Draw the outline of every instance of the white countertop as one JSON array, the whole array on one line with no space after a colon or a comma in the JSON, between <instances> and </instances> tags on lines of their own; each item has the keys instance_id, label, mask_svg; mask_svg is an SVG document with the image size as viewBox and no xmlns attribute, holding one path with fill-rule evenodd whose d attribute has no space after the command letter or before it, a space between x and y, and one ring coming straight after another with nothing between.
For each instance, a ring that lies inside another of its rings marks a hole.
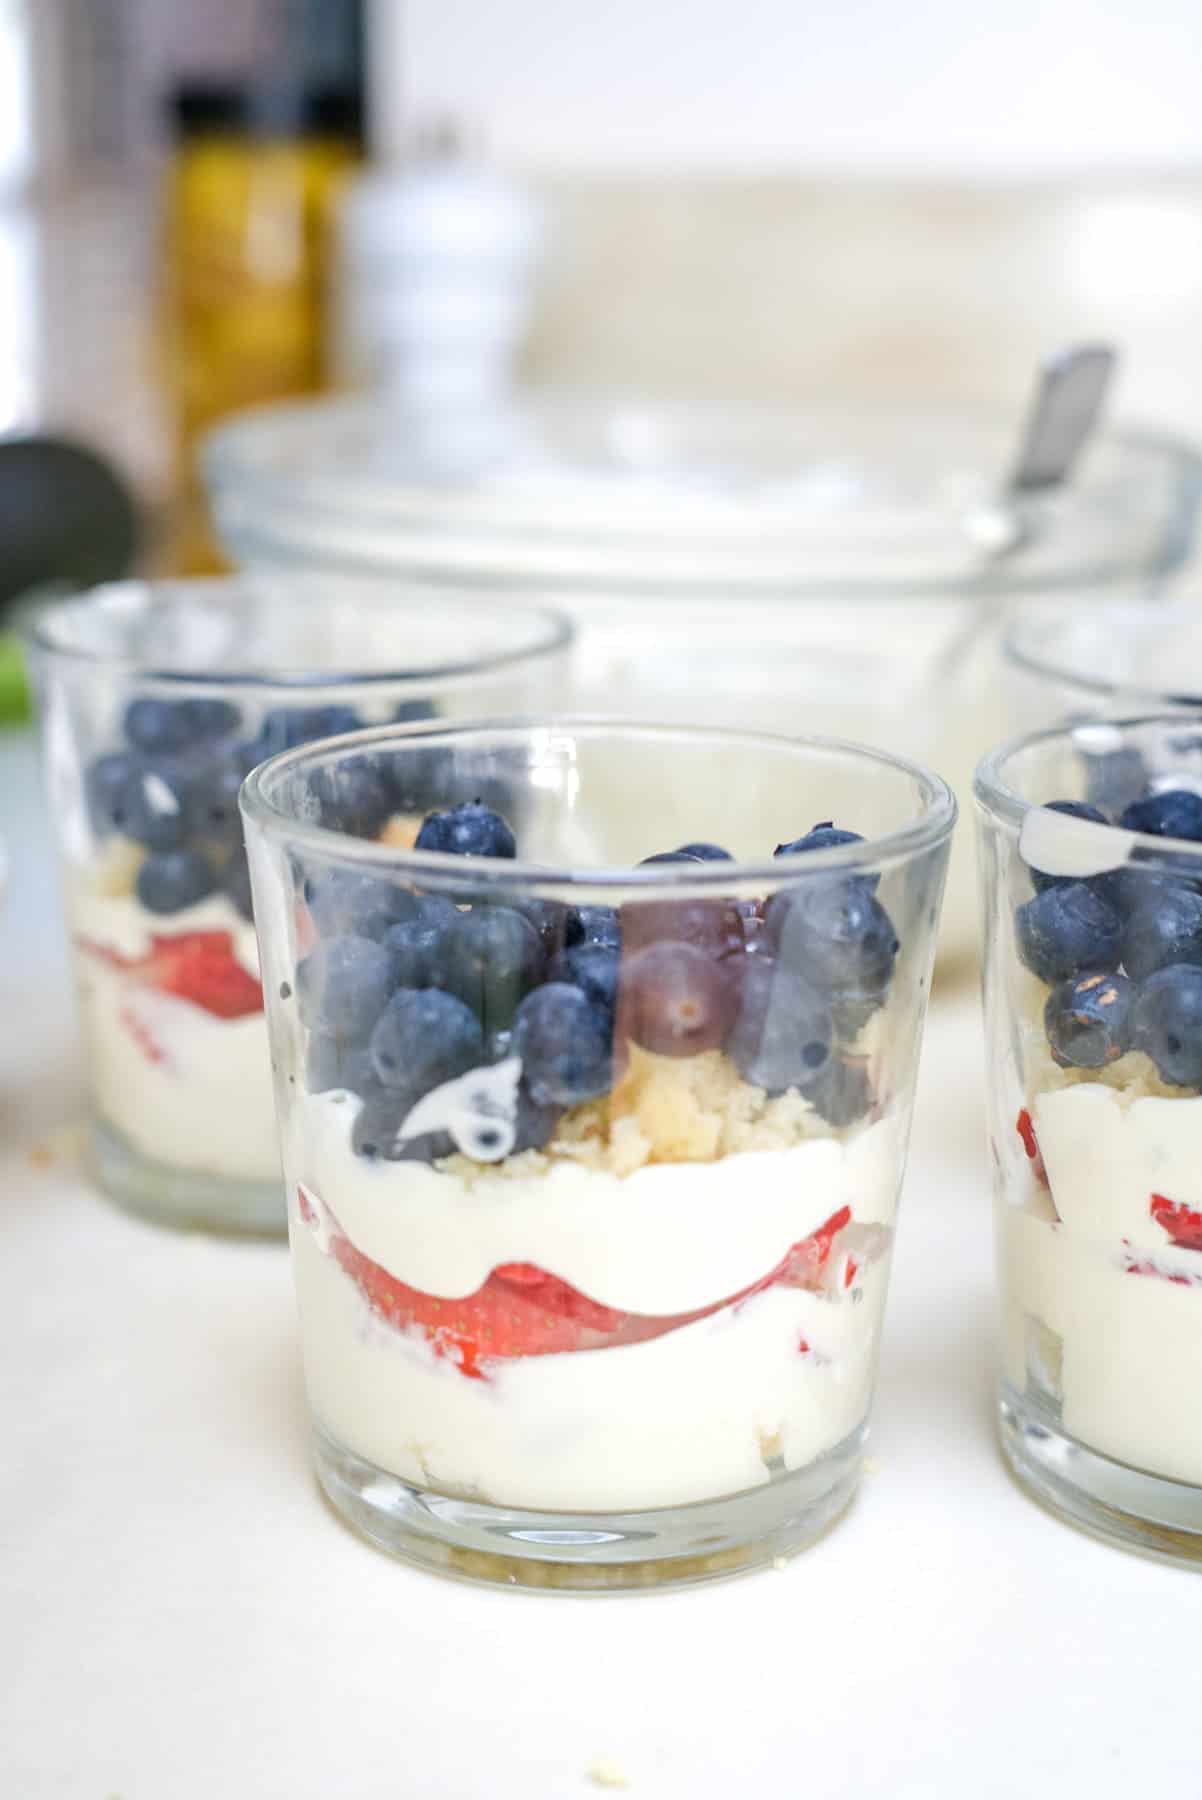
<instances>
[{"instance_id":1,"label":"white countertop","mask_svg":"<svg viewBox=\"0 0 1202 1800\"><path fill-rule=\"evenodd\" d=\"M286 1251L164 1233L116 1213L82 1184L60 1128L79 1098L65 966L28 743L0 737L0 828L12 852L11 890L0 923L0 1410L7 1439L0 1480L0 1796L13 1800L560 1800L590 1793L589 1765L609 1758L639 1800L706 1800L760 1793L819 1800L1023 1800L1045 1795L1197 1794L1196 1699L1202 1580L1106 1547L1058 1523L1022 1496L1003 1471L991 1426L991 1241L980 1101L981 1053L973 994L940 1002L932 1015L885 1342L871 1468L855 1507L825 1540L784 1568L677 1594L582 1598L470 1589L387 1561L334 1522L311 1481Z\"/></svg>"}]
</instances>

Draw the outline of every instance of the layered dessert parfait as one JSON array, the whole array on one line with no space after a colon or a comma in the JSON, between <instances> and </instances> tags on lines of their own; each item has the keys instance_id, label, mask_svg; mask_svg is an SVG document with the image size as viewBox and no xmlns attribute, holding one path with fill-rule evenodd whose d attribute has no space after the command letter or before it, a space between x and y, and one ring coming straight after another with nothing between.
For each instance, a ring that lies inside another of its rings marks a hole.
<instances>
[{"instance_id":1,"label":"layered dessert parfait","mask_svg":"<svg viewBox=\"0 0 1202 1800\"><path fill-rule=\"evenodd\" d=\"M294 934L298 960L272 970L273 1032L289 1066L282 1109L307 1380L318 1428L329 1444L413 1487L490 1506L593 1515L678 1507L758 1489L860 1442L870 1401L908 1117L910 1073L891 1012L910 1020L929 957L931 931L915 959L869 872L805 875L816 855L863 841L826 820L776 850L774 892L748 893L724 847L701 841L651 854L637 875L666 886L615 904L540 898L503 875L520 848L505 816L476 801L430 812L417 829L415 866L402 876L287 857L296 888L277 908L278 925ZM418 860L429 851L441 892L421 882ZM671 886L691 870L708 878L705 892ZM445 875L462 858L462 882Z\"/></svg>"},{"instance_id":2,"label":"layered dessert parfait","mask_svg":"<svg viewBox=\"0 0 1202 1800\"><path fill-rule=\"evenodd\" d=\"M1092 800L1060 799L1026 814L1015 871L1026 892L1012 912L1014 1046L1021 1090L1008 1141L994 1143L1000 1171L998 1222L1006 1381L1012 1393L1074 1442L1137 1471L1202 1488L1202 1416L1183 1401L1181 1382L1202 1360L1202 799L1194 771L1153 773L1138 749L1127 747L1086 762Z\"/></svg>"}]
</instances>

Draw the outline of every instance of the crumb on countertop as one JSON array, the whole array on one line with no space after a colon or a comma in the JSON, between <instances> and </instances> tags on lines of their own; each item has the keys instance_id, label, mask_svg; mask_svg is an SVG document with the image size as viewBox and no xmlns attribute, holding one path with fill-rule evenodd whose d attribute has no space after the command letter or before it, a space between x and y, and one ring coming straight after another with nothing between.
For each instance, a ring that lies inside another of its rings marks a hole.
<instances>
[{"instance_id":1,"label":"crumb on countertop","mask_svg":"<svg viewBox=\"0 0 1202 1800\"><path fill-rule=\"evenodd\" d=\"M589 1765L586 1771L586 1776L595 1786L610 1789L626 1789L630 1787L629 1779L617 1763L611 1758L603 1756L594 1759Z\"/></svg>"}]
</instances>

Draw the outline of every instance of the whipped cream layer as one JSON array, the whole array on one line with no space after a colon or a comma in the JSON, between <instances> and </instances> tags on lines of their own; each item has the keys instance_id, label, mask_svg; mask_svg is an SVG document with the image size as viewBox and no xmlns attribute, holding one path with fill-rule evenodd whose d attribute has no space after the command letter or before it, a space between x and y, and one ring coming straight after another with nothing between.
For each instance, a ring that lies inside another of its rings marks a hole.
<instances>
[{"instance_id":1,"label":"whipped cream layer","mask_svg":"<svg viewBox=\"0 0 1202 1800\"><path fill-rule=\"evenodd\" d=\"M217 1018L189 1001L145 986L97 951L109 951L133 960L149 951L151 936L172 936L197 930L228 930L236 957L249 974L259 974L254 931L225 898L214 898L164 919L148 915L131 899L87 895L72 907L80 1012L94 1106L100 1117L137 1153L160 1165L237 1180L278 1181L280 1173L269 1041L262 1012L235 1019Z\"/></svg>"},{"instance_id":2,"label":"whipped cream layer","mask_svg":"<svg viewBox=\"0 0 1202 1800\"><path fill-rule=\"evenodd\" d=\"M997 1219L1007 1380L1020 1392L1033 1390L1058 1412L1065 1432L1102 1453L1154 1474L1202 1486L1202 1411L1191 1400L1191 1385L1202 1365L1202 1252L1175 1247L1149 1210L1153 1192L1194 1209L1202 1203L1202 1099L1131 1098L1100 1083L1086 1082L1035 1097L1031 1109L1059 1223L1046 1194L1032 1194L1023 1208L1001 1203Z\"/></svg>"},{"instance_id":3,"label":"whipped cream layer","mask_svg":"<svg viewBox=\"0 0 1202 1800\"><path fill-rule=\"evenodd\" d=\"M303 1129L291 1141L292 1239L309 1392L315 1415L336 1440L368 1461L415 1484L533 1509L619 1510L682 1504L746 1490L813 1461L857 1430L868 1411L887 1282L889 1232L900 1165L899 1127L881 1119L847 1142L816 1138L780 1152L747 1152L717 1162L652 1166L624 1178L572 1164L470 1179L414 1164L364 1164L349 1148L356 1101L325 1096L303 1103ZM836 1252L822 1292L774 1286L643 1343L495 1359L477 1380L432 1349L420 1330L397 1329L374 1314L358 1285L328 1251L325 1234L294 1202L298 1179L327 1206L354 1247L410 1286L448 1297L473 1293L498 1264L532 1262L600 1303L631 1312L671 1314L721 1302L771 1273L790 1248L848 1205L857 1224L881 1226L873 1255L849 1265Z\"/></svg>"},{"instance_id":4,"label":"whipped cream layer","mask_svg":"<svg viewBox=\"0 0 1202 1800\"><path fill-rule=\"evenodd\" d=\"M903 1149L895 1120L885 1117L846 1141L819 1137L782 1151L751 1151L712 1162L660 1164L620 1177L563 1160L526 1176L479 1171L468 1183L453 1173L414 1163L373 1162L353 1155L350 1129L362 1103L350 1094L329 1093L300 1101L299 1178L324 1201L356 1248L399 1280L428 1294L458 1298L475 1292L497 1265L532 1262L605 1306L643 1314L674 1314L704 1307L740 1291L769 1273L791 1249L846 1205L860 1224L891 1224Z\"/></svg>"}]
</instances>

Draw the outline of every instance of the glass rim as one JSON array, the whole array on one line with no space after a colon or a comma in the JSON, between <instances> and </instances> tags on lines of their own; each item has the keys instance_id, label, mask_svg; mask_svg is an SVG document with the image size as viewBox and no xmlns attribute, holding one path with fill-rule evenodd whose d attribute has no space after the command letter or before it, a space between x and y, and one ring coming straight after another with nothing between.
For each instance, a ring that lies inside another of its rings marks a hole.
<instances>
[{"instance_id":1,"label":"glass rim","mask_svg":"<svg viewBox=\"0 0 1202 1800\"><path fill-rule=\"evenodd\" d=\"M1040 680L1058 683L1104 699L1129 699L1133 707L1154 712L1161 707L1177 706L1202 708L1202 693L1171 692L1138 682L1129 682L1085 672L1026 647L1020 640L1040 613L1039 604L1019 607L1003 635L1001 646L1004 661ZM1116 594L1081 600L1095 616L1100 612L1109 616L1127 615L1152 623L1161 609ZM1189 596L1169 593L1166 597L1166 606L1184 602Z\"/></svg>"},{"instance_id":2,"label":"glass rim","mask_svg":"<svg viewBox=\"0 0 1202 1800\"><path fill-rule=\"evenodd\" d=\"M1020 829L1029 814L1043 810L1047 803L1029 801L1005 781L1003 770L1015 758L1042 745L1081 743L1081 748L1091 748L1085 740L1092 736L1097 753L1126 747L1126 734L1133 729L1164 726L1180 731L1190 715L1182 712L1159 712L1115 719L1082 720L1034 730L1006 740L985 755L976 766L973 782L973 795L977 808L995 821ZM1137 832L1113 824L1079 819L1073 823L1080 830L1122 839L1126 854L1115 856L1115 866L1134 860L1140 868L1151 868L1158 864L1180 873L1182 853L1202 865L1202 842ZM1198 734L1202 738L1202 718L1198 719Z\"/></svg>"},{"instance_id":3,"label":"glass rim","mask_svg":"<svg viewBox=\"0 0 1202 1800\"><path fill-rule=\"evenodd\" d=\"M154 659L118 654L59 639L54 628L69 614L95 611L127 594L140 596L146 604L180 589L191 595L309 579L304 573L285 576L260 570L241 570L228 575L130 579L99 584L74 595L39 606L25 625L26 645L40 657L170 686L313 693L337 688L412 687L438 692L569 650L577 633L567 614L537 603L510 605L510 616L538 622L545 631L529 645L501 650L492 656L434 665L426 669L315 668L307 665L202 670L155 666ZM495 599L432 581L412 583L413 595L365 591L355 599L402 619L406 608L436 596L440 605L474 616L497 618ZM346 577L322 575L327 584ZM318 604L302 597L296 605Z\"/></svg>"},{"instance_id":4,"label":"glass rim","mask_svg":"<svg viewBox=\"0 0 1202 1800\"><path fill-rule=\"evenodd\" d=\"M333 751L340 757L385 748L504 735L525 737L533 731L652 736L661 739L701 738L711 743L780 750L832 752L909 776L918 783L925 804L915 818L897 829L855 844L807 852L803 858L670 864L569 867L510 859L471 859L471 876L499 890L559 887L710 893L755 882L780 884L821 873L850 873L903 863L949 839L958 817L957 800L947 781L923 765L873 746L817 734L789 736L733 728L694 726L591 715L543 715L381 726L322 740L272 756L249 773L239 793L243 816L273 838L329 858L410 875L419 883L465 886L465 858L452 854L397 847L351 836L294 816L272 800L267 787L291 771L324 765Z\"/></svg>"}]
</instances>

